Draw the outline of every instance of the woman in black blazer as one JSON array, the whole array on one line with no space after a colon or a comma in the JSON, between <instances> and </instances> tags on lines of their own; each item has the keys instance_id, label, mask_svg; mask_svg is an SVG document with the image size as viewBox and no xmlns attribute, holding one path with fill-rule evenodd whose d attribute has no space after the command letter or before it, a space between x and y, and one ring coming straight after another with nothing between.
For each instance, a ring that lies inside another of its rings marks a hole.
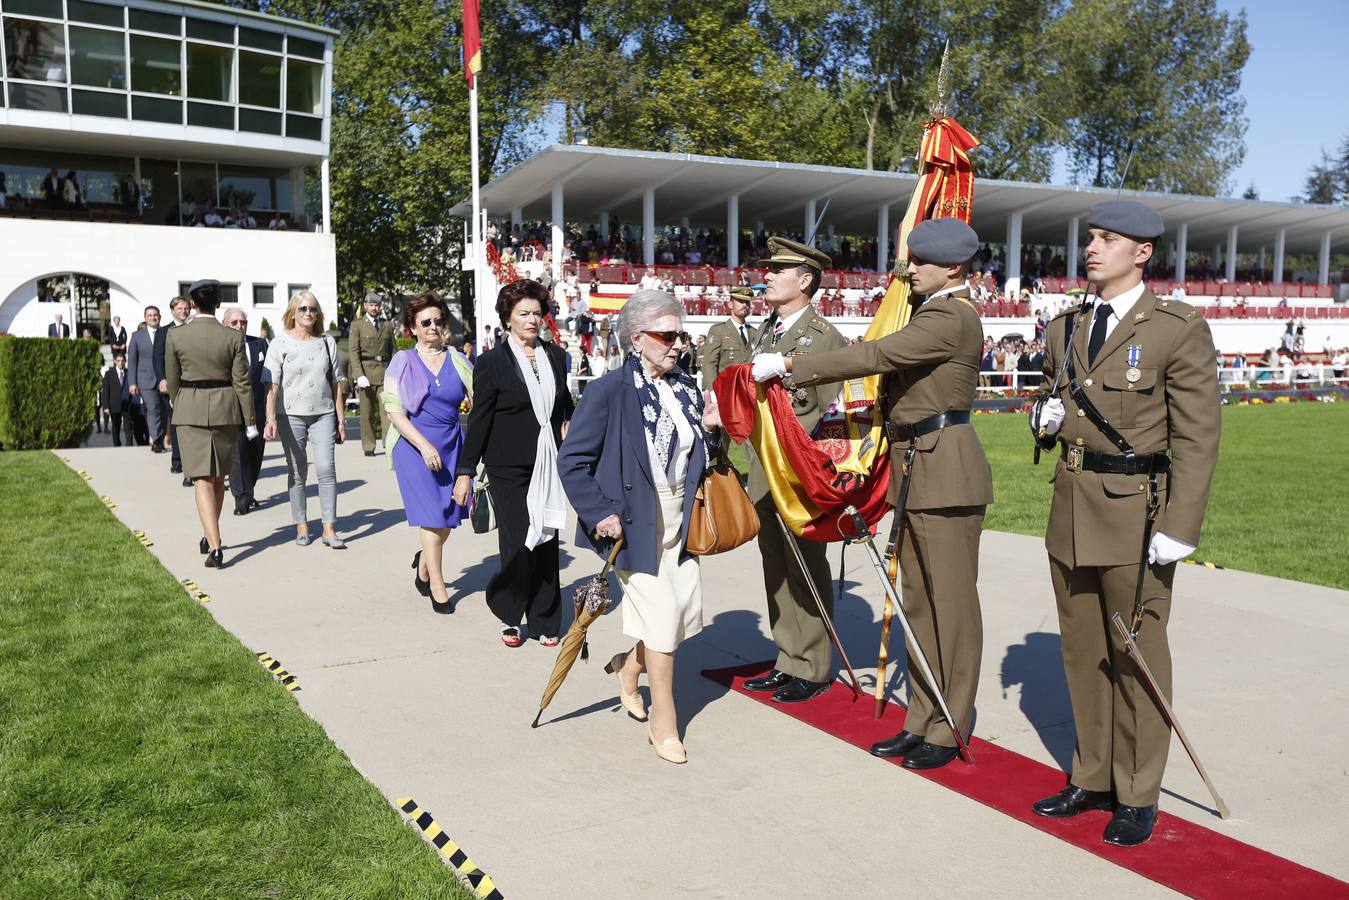
<instances>
[{"instance_id":1,"label":"woman in black blazer","mask_svg":"<svg viewBox=\"0 0 1349 900\"><path fill-rule=\"evenodd\" d=\"M485 465L489 494L497 523L501 568L487 586L487 603L501 622L502 642L509 647L520 647L528 632L546 646L556 646L561 625L558 531L566 522L567 504L558 473L557 450L573 413L573 401L568 388L563 351L539 338L549 300L548 291L538 282L523 278L501 288L496 306L506 336L497 346L481 354L474 366L472 409L468 419L466 443L459 458L455 502L467 503L479 461Z\"/></svg>"}]
</instances>

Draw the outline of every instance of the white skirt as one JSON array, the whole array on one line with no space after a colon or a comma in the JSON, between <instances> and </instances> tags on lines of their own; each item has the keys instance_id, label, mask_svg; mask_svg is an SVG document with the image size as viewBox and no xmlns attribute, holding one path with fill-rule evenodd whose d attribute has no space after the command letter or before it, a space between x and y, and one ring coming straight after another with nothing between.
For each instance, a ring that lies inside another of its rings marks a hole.
<instances>
[{"instance_id":1,"label":"white skirt","mask_svg":"<svg viewBox=\"0 0 1349 900\"><path fill-rule=\"evenodd\" d=\"M677 490L657 487L657 533L661 551L656 575L616 569L623 592L623 633L644 643L647 649L671 654L682 641L702 630L702 596L699 563L696 557L679 562L683 547L680 538L684 504L684 492L682 484Z\"/></svg>"}]
</instances>

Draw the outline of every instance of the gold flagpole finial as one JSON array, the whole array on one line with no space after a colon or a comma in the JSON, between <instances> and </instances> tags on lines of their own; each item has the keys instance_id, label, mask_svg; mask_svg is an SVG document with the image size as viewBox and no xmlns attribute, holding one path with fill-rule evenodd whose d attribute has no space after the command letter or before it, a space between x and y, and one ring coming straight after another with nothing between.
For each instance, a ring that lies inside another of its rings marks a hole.
<instances>
[{"instance_id":1,"label":"gold flagpole finial","mask_svg":"<svg viewBox=\"0 0 1349 900\"><path fill-rule=\"evenodd\" d=\"M929 108L931 117L934 121L947 117L949 113L947 102L949 70L949 56L950 42L948 37L945 44L939 71L936 100Z\"/></svg>"}]
</instances>

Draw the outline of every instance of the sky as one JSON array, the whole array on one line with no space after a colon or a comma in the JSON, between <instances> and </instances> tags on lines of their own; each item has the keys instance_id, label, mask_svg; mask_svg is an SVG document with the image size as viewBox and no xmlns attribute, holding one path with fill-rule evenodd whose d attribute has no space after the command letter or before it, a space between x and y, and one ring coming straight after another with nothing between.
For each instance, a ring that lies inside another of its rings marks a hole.
<instances>
[{"instance_id":1,"label":"sky","mask_svg":"<svg viewBox=\"0 0 1349 900\"><path fill-rule=\"evenodd\" d=\"M1230 13L1246 10L1251 53L1242 77L1242 93L1247 103L1246 155L1243 164L1232 176L1237 196L1253 181L1262 200L1287 200L1302 193L1308 168L1319 161L1322 148L1333 154L1349 133L1349 72L1345 60L1349 42L1349 2L1337 0L1218 0L1218 7Z\"/></svg>"}]
</instances>

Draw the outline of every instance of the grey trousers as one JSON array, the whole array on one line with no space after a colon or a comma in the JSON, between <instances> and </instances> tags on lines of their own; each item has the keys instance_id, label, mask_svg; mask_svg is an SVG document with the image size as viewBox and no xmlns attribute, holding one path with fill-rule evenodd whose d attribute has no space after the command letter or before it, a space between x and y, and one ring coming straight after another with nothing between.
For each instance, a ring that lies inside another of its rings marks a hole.
<instances>
[{"instance_id":1,"label":"grey trousers","mask_svg":"<svg viewBox=\"0 0 1349 900\"><path fill-rule=\"evenodd\" d=\"M147 422L150 441L154 443L163 439L164 425L164 412L157 387L153 387L149 390L140 389Z\"/></svg>"},{"instance_id":2,"label":"grey trousers","mask_svg":"<svg viewBox=\"0 0 1349 900\"><path fill-rule=\"evenodd\" d=\"M315 415L283 415L278 418L278 429L288 465L288 490L293 522L297 525L307 522L307 506L306 487L308 471L307 449L312 449L318 480L318 490L322 520L326 524L335 524L337 488L335 472L335 453L336 419L332 412Z\"/></svg>"}]
</instances>

